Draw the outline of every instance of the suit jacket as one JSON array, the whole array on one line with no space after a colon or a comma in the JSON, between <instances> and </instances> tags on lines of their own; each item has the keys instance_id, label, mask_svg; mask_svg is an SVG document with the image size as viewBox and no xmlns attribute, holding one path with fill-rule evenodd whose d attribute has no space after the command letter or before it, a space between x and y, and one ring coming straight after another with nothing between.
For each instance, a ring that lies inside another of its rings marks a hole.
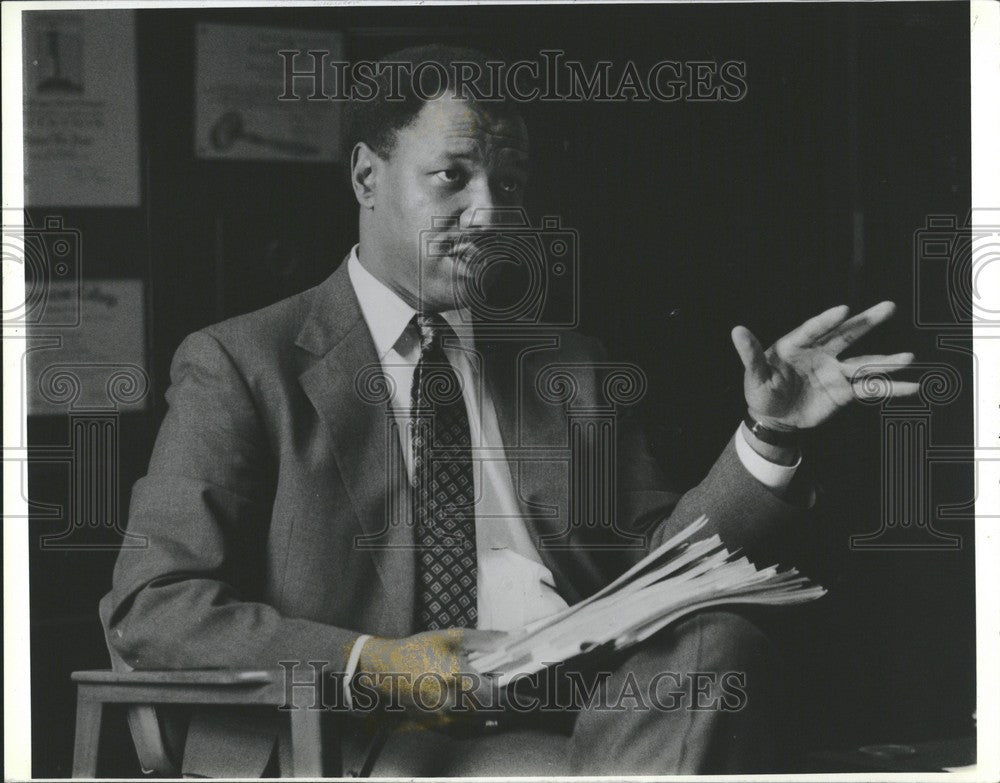
<instances>
[{"instance_id":1,"label":"suit jacket","mask_svg":"<svg viewBox=\"0 0 1000 783\"><path fill-rule=\"evenodd\" d=\"M415 566L404 465L369 331L343 263L324 283L269 307L201 330L184 339L172 362L167 412L156 441L147 475L134 485L128 530L148 537L148 548L122 550L114 572L107 637L128 664L141 669L236 667L276 669L279 661L330 661L330 671L342 670L357 632L397 638L414 632ZM704 480L684 495L670 490L644 443L641 429L621 415L608 430L609 366L596 342L566 331L547 339L516 340L483 332L477 339L526 525L561 594L570 604L598 589L651 547L704 512L711 521L703 535L719 532L728 543L757 551L802 509L777 497L747 472L730 442ZM184 771L244 776L261 772L273 747L279 726L278 715L233 719L207 713L194 716L187 737ZM617 460L612 494L607 481L585 480L583 492L570 490L568 453L574 441L582 457L608 448L607 433L614 431ZM614 525L573 523L584 515L592 522L599 506L599 522L616 513ZM596 437L579 439L589 420Z\"/></svg>"}]
</instances>

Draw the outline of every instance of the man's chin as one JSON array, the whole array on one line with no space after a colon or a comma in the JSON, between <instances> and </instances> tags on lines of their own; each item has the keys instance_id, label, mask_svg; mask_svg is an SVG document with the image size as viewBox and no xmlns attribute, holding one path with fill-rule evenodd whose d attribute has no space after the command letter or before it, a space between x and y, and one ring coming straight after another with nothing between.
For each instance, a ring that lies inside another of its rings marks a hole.
<instances>
[{"instance_id":1,"label":"man's chin","mask_svg":"<svg viewBox=\"0 0 1000 783\"><path fill-rule=\"evenodd\" d=\"M425 310L439 312L460 309L474 309L476 304L482 301L488 289L481 265L461 257L448 256L441 259L441 263L434 271L433 280L426 278L420 295Z\"/></svg>"},{"instance_id":2,"label":"man's chin","mask_svg":"<svg viewBox=\"0 0 1000 783\"><path fill-rule=\"evenodd\" d=\"M481 292L484 283L482 266L462 257L450 259L447 287L452 291L452 296L456 308L461 308L476 300L477 294Z\"/></svg>"}]
</instances>

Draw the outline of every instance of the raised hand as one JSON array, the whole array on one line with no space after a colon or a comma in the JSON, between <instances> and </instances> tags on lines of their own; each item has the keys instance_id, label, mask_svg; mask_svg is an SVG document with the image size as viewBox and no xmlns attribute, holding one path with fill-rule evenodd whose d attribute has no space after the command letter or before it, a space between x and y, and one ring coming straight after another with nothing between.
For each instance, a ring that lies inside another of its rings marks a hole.
<instances>
[{"instance_id":1,"label":"raised hand","mask_svg":"<svg viewBox=\"0 0 1000 783\"><path fill-rule=\"evenodd\" d=\"M782 429L802 429L817 426L854 400L873 393L865 390L862 379L871 372L886 373L904 368L914 360L913 353L859 356L840 360L839 355L870 330L889 319L895 311L895 304L886 300L848 319L849 309L846 305L834 307L808 320L765 350L757 339L746 327L738 326L732 330L732 341L745 367L744 392L751 415L763 424ZM920 389L917 383L893 380L889 392L891 396L913 395ZM868 365L874 365L868 373L863 369Z\"/></svg>"}]
</instances>

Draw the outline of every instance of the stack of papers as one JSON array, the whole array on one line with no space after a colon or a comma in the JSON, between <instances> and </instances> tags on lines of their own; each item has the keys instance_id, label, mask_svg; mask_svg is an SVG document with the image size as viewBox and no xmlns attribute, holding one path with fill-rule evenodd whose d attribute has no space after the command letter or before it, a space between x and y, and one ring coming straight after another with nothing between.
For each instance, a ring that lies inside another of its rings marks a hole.
<instances>
[{"instance_id":1,"label":"stack of papers","mask_svg":"<svg viewBox=\"0 0 1000 783\"><path fill-rule=\"evenodd\" d=\"M708 522L704 515L675 535L606 587L589 598L513 633L504 646L490 652L470 654L470 661L480 673L492 673L502 686L517 678L580 655L595 648L619 650L640 642L682 617L699 610L722 605L743 604L778 606L804 603L821 597L827 591L792 568L758 568L750 561L727 550L717 535L695 541L691 538Z\"/></svg>"}]
</instances>

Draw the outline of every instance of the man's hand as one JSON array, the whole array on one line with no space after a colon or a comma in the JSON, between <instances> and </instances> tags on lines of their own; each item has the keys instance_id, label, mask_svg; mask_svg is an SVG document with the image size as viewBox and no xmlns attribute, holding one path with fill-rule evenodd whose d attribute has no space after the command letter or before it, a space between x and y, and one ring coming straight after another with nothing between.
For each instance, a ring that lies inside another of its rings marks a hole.
<instances>
[{"instance_id":1,"label":"man's hand","mask_svg":"<svg viewBox=\"0 0 1000 783\"><path fill-rule=\"evenodd\" d=\"M369 676L386 703L396 702L414 717L441 718L457 707L468 708L476 702L490 705L487 679L474 677L476 670L469 661L468 654L474 651L493 651L509 635L504 632L457 628L425 632L401 639L371 638L364 644L359 660L358 672ZM473 699L460 699L463 692Z\"/></svg>"},{"instance_id":2,"label":"man's hand","mask_svg":"<svg viewBox=\"0 0 1000 783\"><path fill-rule=\"evenodd\" d=\"M867 373L863 368L867 365L878 365L870 371L884 373L904 368L914 360L913 353L861 356L840 360L838 355L873 328L889 319L895 311L895 305L887 300L849 319L847 305L834 307L807 321L764 351L759 341L746 327L738 326L732 330L732 340L745 367L744 388L747 403L752 416L766 426L782 429L803 429L819 425L853 400L866 396L861 380ZM912 395L918 391L919 383L891 381L890 396Z\"/></svg>"}]
</instances>

